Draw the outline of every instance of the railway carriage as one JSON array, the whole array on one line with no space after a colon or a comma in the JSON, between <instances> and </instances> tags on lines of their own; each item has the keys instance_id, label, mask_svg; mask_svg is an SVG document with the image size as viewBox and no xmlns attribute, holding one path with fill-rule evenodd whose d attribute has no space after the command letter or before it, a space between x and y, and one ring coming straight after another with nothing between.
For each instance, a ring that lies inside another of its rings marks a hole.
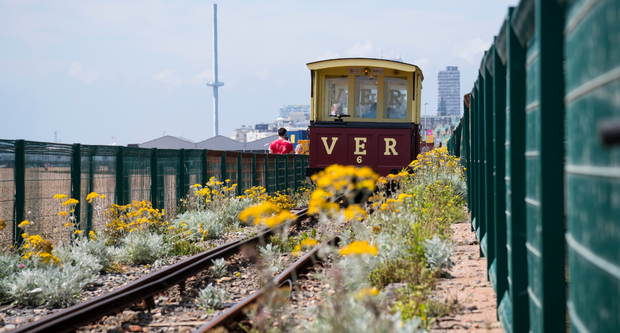
<instances>
[{"instance_id":1,"label":"railway carriage","mask_svg":"<svg viewBox=\"0 0 620 333\"><path fill-rule=\"evenodd\" d=\"M417 66L401 62L382 59L352 58L319 61L306 64L311 72L311 108L309 132L310 150L309 166L306 173L309 176L332 164L363 166L370 167L382 176L399 171L410 163L420 152L420 97L424 73Z\"/></svg>"}]
</instances>

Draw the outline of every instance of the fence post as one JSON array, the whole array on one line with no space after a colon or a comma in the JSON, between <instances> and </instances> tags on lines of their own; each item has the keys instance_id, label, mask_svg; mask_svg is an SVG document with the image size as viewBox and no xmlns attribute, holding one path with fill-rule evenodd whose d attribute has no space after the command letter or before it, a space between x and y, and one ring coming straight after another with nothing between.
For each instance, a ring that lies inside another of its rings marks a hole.
<instances>
[{"instance_id":1,"label":"fence post","mask_svg":"<svg viewBox=\"0 0 620 333\"><path fill-rule=\"evenodd\" d=\"M76 219L74 223L77 227L77 228L81 230L80 222L81 212L81 207L83 203L81 199L81 145L78 143L72 145L71 173L71 198L75 199L79 201L75 206L74 211L74 215Z\"/></svg>"},{"instance_id":2,"label":"fence post","mask_svg":"<svg viewBox=\"0 0 620 333\"><path fill-rule=\"evenodd\" d=\"M151 148L151 163L150 161L151 167L151 201L153 209L159 209L159 204L157 199L158 177L157 154L157 148Z\"/></svg>"},{"instance_id":3,"label":"fence post","mask_svg":"<svg viewBox=\"0 0 620 333\"><path fill-rule=\"evenodd\" d=\"M237 194L239 197L242 193L242 167L242 155L241 151L238 155L237 162Z\"/></svg>"},{"instance_id":4,"label":"fence post","mask_svg":"<svg viewBox=\"0 0 620 333\"><path fill-rule=\"evenodd\" d=\"M17 226L24 220L25 206L25 170L26 166L25 159L25 140L15 140L15 167L14 171L15 191L15 196L13 230L13 243L14 249L23 244L22 232Z\"/></svg>"},{"instance_id":5,"label":"fence post","mask_svg":"<svg viewBox=\"0 0 620 333\"><path fill-rule=\"evenodd\" d=\"M275 192L279 191L280 189L280 180L279 178L280 174L279 169L280 155L275 155L276 159L275 160Z\"/></svg>"},{"instance_id":6,"label":"fence post","mask_svg":"<svg viewBox=\"0 0 620 333\"><path fill-rule=\"evenodd\" d=\"M224 151L221 157L221 176L222 178L221 180L224 184L226 179L226 152Z\"/></svg>"},{"instance_id":7,"label":"fence post","mask_svg":"<svg viewBox=\"0 0 620 333\"><path fill-rule=\"evenodd\" d=\"M94 192L94 159L92 155L90 155L89 158L88 182L88 188L90 192ZM92 229L93 217L93 211L92 207L89 209L87 209L86 224L86 228L85 232L87 236L88 235Z\"/></svg>"},{"instance_id":8,"label":"fence post","mask_svg":"<svg viewBox=\"0 0 620 333\"><path fill-rule=\"evenodd\" d=\"M180 168L179 173L180 180L179 178L179 188L177 191L177 202L187 194L188 190L188 188L186 191L186 177L187 173L185 165L185 149L180 149L179 164Z\"/></svg>"},{"instance_id":9,"label":"fence post","mask_svg":"<svg viewBox=\"0 0 620 333\"><path fill-rule=\"evenodd\" d=\"M206 184L208 181L208 168L207 164L208 158L208 153L206 149L202 152L201 166L202 180L201 185L204 184Z\"/></svg>"},{"instance_id":10,"label":"fence post","mask_svg":"<svg viewBox=\"0 0 620 333\"><path fill-rule=\"evenodd\" d=\"M252 157L251 172L251 181L252 187L253 187L257 186L256 167L256 153L253 153Z\"/></svg>"},{"instance_id":11,"label":"fence post","mask_svg":"<svg viewBox=\"0 0 620 333\"><path fill-rule=\"evenodd\" d=\"M116 190L115 197L116 204L121 205L125 205L124 196L124 174L123 151L123 147L118 147L116 159Z\"/></svg>"}]
</instances>

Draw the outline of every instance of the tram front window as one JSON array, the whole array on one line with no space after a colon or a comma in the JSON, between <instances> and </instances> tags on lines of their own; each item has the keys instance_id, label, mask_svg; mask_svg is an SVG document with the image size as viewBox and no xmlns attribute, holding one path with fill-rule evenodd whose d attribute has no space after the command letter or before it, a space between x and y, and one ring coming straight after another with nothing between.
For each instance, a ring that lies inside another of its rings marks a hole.
<instances>
[{"instance_id":1,"label":"tram front window","mask_svg":"<svg viewBox=\"0 0 620 333\"><path fill-rule=\"evenodd\" d=\"M355 118L377 118L377 88L378 78L375 76L355 76Z\"/></svg>"},{"instance_id":2,"label":"tram front window","mask_svg":"<svg viewBox=\"0 0 620 333\"><path fill-rule=\"evenodd\" d=\"M333 115L344 115L348 114L348 76L325 76L325 98L324 102L325 112L326 116Z\"/></svg>"},{"instance_id":3,"label":"tram front window","mask_svg":"<svg viewBox=\"0 0 620 333\"><path fill-rule=\"evenodd\" d=\"M408 101L407 96L407 78L389 77L385 77L384 86L385 87L384 98L385 103L384 108L384 118L395 119L405 119L407 114L407 105Z\"/></svg>"}]
</instances>

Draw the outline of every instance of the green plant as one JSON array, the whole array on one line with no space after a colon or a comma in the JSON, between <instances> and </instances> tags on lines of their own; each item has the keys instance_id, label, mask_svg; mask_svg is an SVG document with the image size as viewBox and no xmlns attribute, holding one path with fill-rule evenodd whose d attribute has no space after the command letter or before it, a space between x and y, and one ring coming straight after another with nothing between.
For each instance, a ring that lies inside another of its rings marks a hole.
<instances>
[{"instance_id":1,"label":"green plant","mask_svg":"<svg viewBox=\"0 0 620 333\"><path fill-rule=\"evenodd\" d=\"M286 267L282 256L278 247L272 244L268 244L263 247L259 246L259 253L266 268L269 272L274 273L281 271Z\"/></svg>"},{"instance_id":2,"label":"green plant","mask_svg":"<svg viewBox=\"0 0 620 333\"><path fill-rule=\"evenodd\" d=\"M188 240L178 240L180 241L173 242L171 246L170 254L177 256L194 255L205 251L207 249L203 246L198 244L199 243L192 242Z\"/></svg>"},{"instance_id":3,"label":"green plant","mask_svg":"<svg viewBox=\"0 0 620 333\"><path fill-rule=\"evenodd\" d=\"M453 246L449 240L441 240L436 234L432 239L428 239L424 244L426 259L427 263L432 271L439 270L446 274L450 270L453 265L450 259L453 251Z\"/></svg>"},{"instance_id":4,"label":"green plant","mask_svg":"<svg viewBox=\"0 0 620 333\"><path fill-rule=\"evenodd\" d=\"M227 264L225 259L223 258L219 258L221 259L212 260L213 264L213 265L210 269L210 270L216 278L219 278L227 274L228 270L227 269Z\"/></svg>"},{"instance_id":5,"label":"green plant","mask_svg":"<svg viewBox=\"0 0 620 333\"><path fill-rule=\"evenodd\" d=\"M368 280L371 285L380 289L384 288L391 283L400 283L402 282L416 285L420 284L430 278L430 273L425 269L421 263L417 261L417 257L412 257L408 259L397 259L383 263L379 263L375 269L368 275Z\"/></svg>"},{"instance_id":6,"label":"green plant","mask_svg":"<svg viewBox=\"0 0 620 333\"><path fill-rule=\"evenodd\" d=\"M129 263L137 265L142 264L149 264L162 257L166 256L169 252L168 246L164 243L163 236L146 232L132 232L123 239L123 247L126 253L126 257L124 259Z\"/></svg>"},{"instance_id":7,"label":"green plant","mask_svg":"<svg viewBox=\"0 0 620 333\"><path fill-rule=\"evenodd\" d=\"M198 302L201 308L208 310L213 309L217 309L221 307L223 303L230 299L227 295L225 290L219 288L214 286L210 283L207 287L199 291Z\"/></svg>"}]
</instances>

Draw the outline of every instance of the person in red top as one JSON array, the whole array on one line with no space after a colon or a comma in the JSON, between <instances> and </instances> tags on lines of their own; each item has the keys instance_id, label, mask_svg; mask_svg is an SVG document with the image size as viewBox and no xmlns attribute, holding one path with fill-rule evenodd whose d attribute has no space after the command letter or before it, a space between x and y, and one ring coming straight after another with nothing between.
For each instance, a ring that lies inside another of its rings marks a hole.
<instances>
[{"instance_id":1,"label":"person in red top","mask_svg":"<svg viewBox=\"0 0 620 333\"><path fill-rule=\"evenodd\" d=\"M284 128L279 128L278 133L279 139L272 142L269 148L269 153L280 154L288 154L294 151L293 145L286 139L286 133L288 131Z\"/></svg>"}]
</instances>

